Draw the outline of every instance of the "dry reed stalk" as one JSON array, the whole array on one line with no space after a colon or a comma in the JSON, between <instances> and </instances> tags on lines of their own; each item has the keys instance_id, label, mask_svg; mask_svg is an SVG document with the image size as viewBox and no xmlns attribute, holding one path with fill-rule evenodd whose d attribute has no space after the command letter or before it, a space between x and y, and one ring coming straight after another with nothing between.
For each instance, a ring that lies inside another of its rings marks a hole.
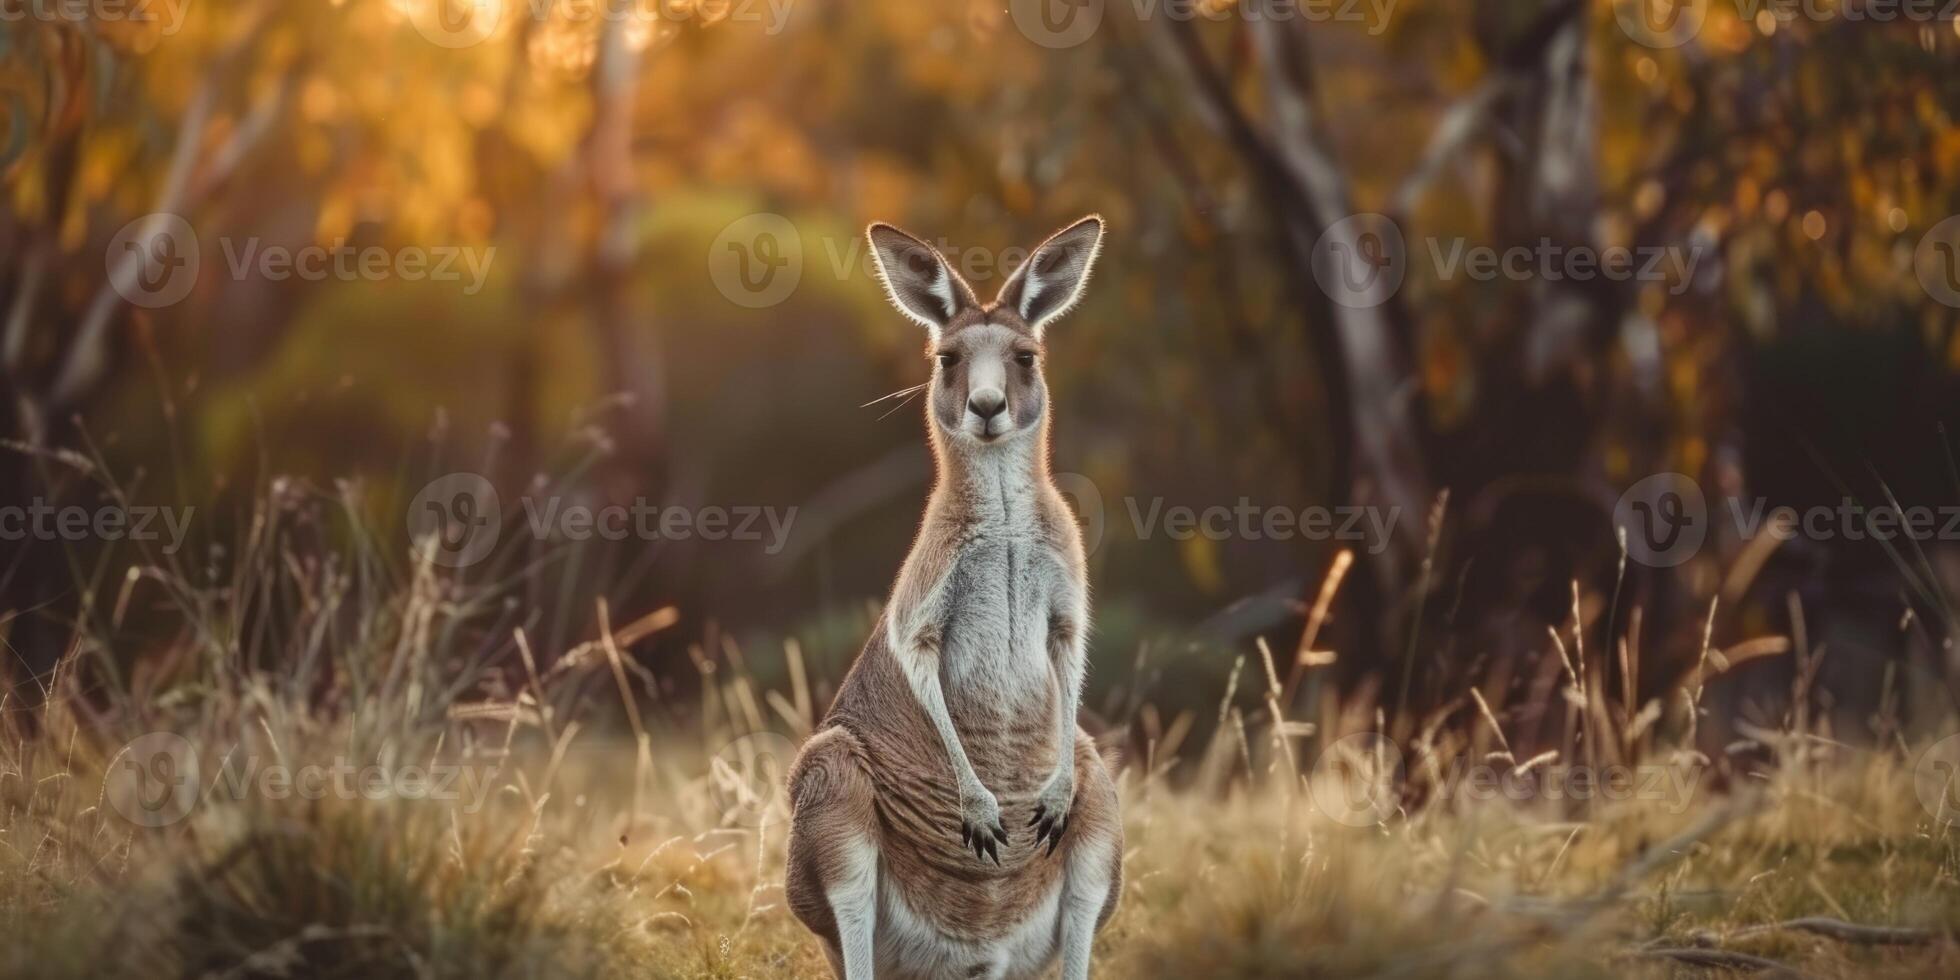
<instances>
[{"instance_id":1,"label":"dry reed stalk","mask_svg":"<svg viewBox=\"0 0 1960 980\"><path fill-rule=\"evenodd\" d=\"M1498 740L1505 758L1515 766L1518 761L1497 719L1480 691L1472 686L1470 693L1482 716Z\"/></svg>"},{"instance_id":2,"label":"dry reed stalk","mask_svg":"<svg viewBox=\"0 0 1960 980\"><path fill-rule=\"evenodd\" d=\"M526 672L527 682L537 703L541 724L549 741L555 743L558 735L550 704L537 666L535 657L525 632L521 626L513 629L513 638Z\"/></svg>"},{"instance_id":3,"label":"dry reed stalk","mask_svg":"<svg viewBox=\"0 0 1960 980\"><path fill-rule=\"evenodd\" d=\"M806 734L814 729L816 722L813 701L807 677L805 661L800 644L792 637L785 640L786 664L791 684L793 704L801 721L802 731Z\"/></svg>"},{"instance_id":4,"label":"dry reed stalk","mask_svg":"<svg viewBox=\"0 0 1960 980\"><path fill-rule=\"evenodd\" d=\"M1272 720L1272 738L1274 745L1274 755L1268 767L1268 777L1283 758L1286 764L1288 773L1287 784L1289 788L1288 796L1292 796L1291 787L1297 783L1298 765L1289 740L1289 728L1281 706L1281 688L1270 649L1263 637L1256 639L1256 645L1262 657L1269 683L1266 701Z\"/></svg>"},{"instance_id":5,"label":"dry reed stalk","mask_svg":"<svg viewBox=\"0 0 1960 980\"><path fill-rule=\"evenodd\" d=\"M635 737L637 751L631 815L629 823L643 812L641 807L643 790L652 776L652 757L650 740L628 681L620 652L611 629L608 604L604 597L599 597L596 607L601 643L611 669Z\"/></svg>"},{"instance_id":6,"label":"dry reed stalk","mask_svg":"<svg viewBox=\"0 0 1960 980\"><path fill-rule=\"evenodd\" d=\"M1201 785L1222 789L1221 777L1226 776L1221 771L1231 750L1230 743L1225 740L1230 734L1228 726L1236 712L1232 706L1245 660L1242 655L1236 658L1228 677L1224 694L1221 698L1218 721L1201 763L1199 778Z\"/></svg>"},{"instance_id":7,"label":"dry reed stalk","mask_svg":"<svg viewBox=\"0 0 1960 980\"><path fill-rule=\"evenodd\" d=\"M1308 616L1307 623L1296 650L1294 661L1280 696L1281 703L1290 705L1307 668L1331 662L1331 655L1325 655L1316 650L1314 645L1328 617L1332 602L1354 560L1352 549L1342 549L1335 556Z\"/></svg>"},{"instance_id":8,"label":"dry reed stalk","mask_svg":"<svg viewBox=\"0 0 1960 980\"><path fill-rule=\"evenodd\" d=\"M1444 518L1451 491L1446 487L1437 494L1428 517L1426 545L1424 555L1419 567L1416 610L1402 664L1402 674L1397 706L1397 718L1406 717L1408 700L1413 673L1413 662L1420 638L1422 618L1426 605Z\"/></svg>"},{"instance_id":9,"label":"dry reed stalk","mask_svg":"<svg viewBox=\"0 0 1960 980\"><path fill-rule=\"evenodd\" d=\"M1719 596L1711 598L1708 615L1705 622L1699 658L1693 676L1692 684L1680 689L1686 704L1688 719L1688 727L1684 741L1687 748L1692 751L1696 750L1699 724L1700 705L1712 642L1712 632L1720 601Z\"/></svg>"}]
</instances>

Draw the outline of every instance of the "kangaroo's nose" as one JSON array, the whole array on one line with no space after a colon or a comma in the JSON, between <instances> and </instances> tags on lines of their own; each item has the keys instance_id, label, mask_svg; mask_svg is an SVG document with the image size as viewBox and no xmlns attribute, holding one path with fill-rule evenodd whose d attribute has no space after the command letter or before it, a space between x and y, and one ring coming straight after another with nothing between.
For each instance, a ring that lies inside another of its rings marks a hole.
<instances>
[{"instance_id":1,"label":"kangaroo's nose","mask_svg":"<svg viewBox=\"0 0 1960 980\"><path fill-rule=\"evenodd\" d=\"M989 421L1006 409L1006 400L1004 394L997 389L988 388L973 392L969 397L968 408L983 421Z\"/></svg>"}]
</instances>

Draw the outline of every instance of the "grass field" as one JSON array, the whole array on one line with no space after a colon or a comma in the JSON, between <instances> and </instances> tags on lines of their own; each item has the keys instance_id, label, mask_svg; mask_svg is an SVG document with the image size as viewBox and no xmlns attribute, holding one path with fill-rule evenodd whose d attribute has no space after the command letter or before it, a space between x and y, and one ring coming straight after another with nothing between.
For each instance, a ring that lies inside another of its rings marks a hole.
<instances>
[{"instance_id":1,"label":"grass field","mask_svg":"<svg viewBox=\"0 0 1960 980\"><path fill-rule=\"evenodd\" d=\"M825 977L820 950L783 906L781 764L818 712L794 646L783 651L792 683L766 691L734 650L696 656L705 695L689 705L660 704L622 648L675 622L663 609L565 651L537 651L518 628L504 657L463 653L480 609L424 565L394 589L343 589L291 562L286 588L282 629L256 632L177 591L191 629L157 664L114 677L87 640L29 698L10 696L0 720L0 973L13 976L446 976ZM1572 739L1567 747L1519 760L1504 735L1507 708L1475 692L1396 745L1369 736L1372 707L1326 704L1315 722L1263 718L1226 706L1213 718L1182 716L1122 756L1127 846L1123 903L1096 946L1101 976L1685 976L1770 970L1805 976L1934 976L1960 971L1960 836L1922 802L1951 746L1859 748L1798 729L1758 736L1767 763L1746 769L1668 746L1695 719L1701 672L1666 705L1609 707L1585 652L1564 647ZM1281 676L1263 649L1248 652L1231 684L1276 705ZM176 732L195 758L160 761L150 731ZM353 618L334 614L336 596L366 596Z\"/></svg>"}]
</instances>

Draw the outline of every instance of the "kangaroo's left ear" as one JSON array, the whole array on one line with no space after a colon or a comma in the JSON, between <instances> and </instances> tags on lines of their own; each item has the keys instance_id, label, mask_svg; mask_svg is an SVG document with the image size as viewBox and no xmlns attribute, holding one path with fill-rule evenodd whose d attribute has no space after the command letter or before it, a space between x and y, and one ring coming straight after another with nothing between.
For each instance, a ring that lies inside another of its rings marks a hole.
<instances>
[{"instance_id":1,"label":"kangaroo's left ear","mask_svg":"<svg viewBox=\"0 0 1960 980\"><path fill-rule=\"evenodd\" d=\"M1099 251L1103 233L1103 220L1097 215L1090 215L1058 231L1037 247L1002 287L997 302L1014 310L1029 324L1038 337L1048 323L1066 313L1079 300Z\"/></svg>"}]
</instances>

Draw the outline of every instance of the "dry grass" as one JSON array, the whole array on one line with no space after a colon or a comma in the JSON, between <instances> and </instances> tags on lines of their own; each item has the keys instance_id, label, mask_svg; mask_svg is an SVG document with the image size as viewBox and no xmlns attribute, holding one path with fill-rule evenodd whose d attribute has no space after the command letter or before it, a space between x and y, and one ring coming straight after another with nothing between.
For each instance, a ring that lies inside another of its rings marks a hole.
<instances>
[{"instance_id":1,"label":"dry grass","mask_svg":"<svg viewBox=\"0 0 1960 980\"><path fill-rule=\"evenodd\" d=\"M220 790L177 826L135 829L101 805L106 749L72 728L70 738L8 739L0 850L0 971L12 975L332 975L818 977L826 971L812 940L780 904L784 828L779 809L742 806L738 783L715 784L707 758L720 737L661 737L646 768L630 741L574 738L555 767L541 746L513 748L480 810L469 800L274 800ZM1749 934L1750 927L1805 916L1948 931L1960 924L1960 835L1934 827L1914 795L1911 772L1889 756L1776 776L1750 793L1605 805L1578 821L1552 803L1434 803L1363 828L1328 819L1309 793L1234 778L1224 794L1171 789L1171 774L1124 776L1128 848L1124 905L1097 945L1104 976L1565 976L1696 973L1685 964L1637 958L1653 947L1728 950L1767 957L1817 976L1934 975L1960 967L1960 949L1948 941L1881 947L1786 931ZM280 746L289 758L329 758L345 734ZM240 744L266 753L271 736L239 730Z\"/></svg>"},{"instance_id":2,"label":"dry grass","mask_svg":"<svg viewBox=\"0 0 1960 980\"><path fill-rule=\"evenodd\" d=\"M792 644L786 690L763 690L733 645L696 656L706 696L692 706L661 705L621 647L674 623L665 611L606 626L597 639L562 651L540 649L497 611L507 606L418 565L393 586L363 567L277 562L226 594L268 596L277 613L168 582L187 627L163 667L112 679L101 645L84 638L42 695L0 706L0 975L43 976L461 976L820 977L827 973L814 941L782 906L781 764L818 709ZM1920 806L1905 745L1870 751L1791 733L1766 737L1773 762L1750 773L1667 747L1695 724L1699 671L1666 711L1610 702L1600 656L1573 638L1556 643L1569 710L1565 745L1521 761L1505 736L1506 708L1475 691L1407 737L1400 768L1368 753L1327 754L1339 734L1381 726L1372 706L1323 701L1317 721L1272 723L1287 684L1263 648L1232 676L1267 712L1222 707L1199 751L1172 752L1195 726L1179 719L1121 773L1128 834L1123 905L1096 945L1103 977L1691 975L1771 964L1808 976L1950 975L1960 968L1960 836ZM198 747L201 798L185 819L151 830L123 820L113 795L125 740L150 729L182 732ZM447 800L332 792L308 800L225 774L335 763L458 767L472 779ZM1549 794L1562 759L1629 764L1661 790L1583 804ZM1522 799L1480 799L1445 776L1466 762L1524 776ZM1848 937L1773 926L1802 916L1913 932ZM275 526L245 558L279 548ZM1720 770L1733 780L1719 792L1706 776ZM1360 811L1319 804L1360 799Z\"/></svg>"}]
</instances>

